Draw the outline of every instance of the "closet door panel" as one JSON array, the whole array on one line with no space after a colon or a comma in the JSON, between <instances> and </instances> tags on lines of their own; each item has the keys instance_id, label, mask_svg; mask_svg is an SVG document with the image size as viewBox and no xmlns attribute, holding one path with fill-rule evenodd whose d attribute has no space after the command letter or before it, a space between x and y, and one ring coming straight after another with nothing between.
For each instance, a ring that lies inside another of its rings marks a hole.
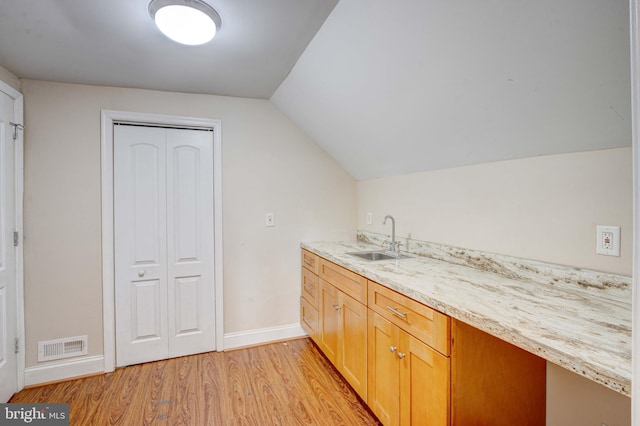
<instances>
[{"instance_id":1,"label":"closet door panel","mask_svg":"<svg viewBox=\"0 0 640 426\"><path fill-rule=\"evenodd\" d=\"M169 356L178 356L215 350L214 274L213 203L213 132L206 131L175 129L167 129L167 221L168 273L169 287L168 296L169 316L172 320L169 326Z\"/></svg>"},{"instance_id":2,"label":"closet door panel","mask_svg":"<svg viewBox=\"0 0 640 426\"><path fill-rule=\"evenodd\" d=\"M168 354L167 287L166 206L166 147L164 129L127 126L114 126L114 182L116 335L116 364L122 366L166 358Z\"/></svg>"}]
</instances>

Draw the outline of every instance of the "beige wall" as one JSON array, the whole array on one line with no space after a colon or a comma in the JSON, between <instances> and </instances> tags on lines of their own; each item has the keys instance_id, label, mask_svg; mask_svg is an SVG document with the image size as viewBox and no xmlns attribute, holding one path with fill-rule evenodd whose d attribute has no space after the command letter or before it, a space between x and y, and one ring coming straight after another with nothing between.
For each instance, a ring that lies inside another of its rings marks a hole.
<instances>
[{"instance_id":1,"label":"beige wall","mask_svg":"<svg viewBox=\"0 0 640 426\"><path fill-rule=\"evenodd\" d=\"M390 234L390 225L381 225L383 216L390 213L397 220L397 235L460 247L627 275L631 276L632 256L632 158L630 147L596 151L537 157L428 172L358 182L358 229ZM621 257L595 255L596 225L612 225L621 227ZM373 225L366 225L367 212L373 212Z\"/></svg>"},{"instance_id":2,"label":"beige wall","mask_svg":"<svg viewBox=\"0 0 640 426\"><path fill-rule=\"evenodd\" d=\"M101 210L100 195L100 110L105 109L221 119L222 123L224 278L225 333L297 323L299 314L299 244L301 240L352 239L355 234L356 182L267 101L236 98L78 85L26 80L22 84L25 96L25 257L26 367L36 365L37 340L88 334L90 355L102 354ZM276 227L264 228L264 213L275 212Z\"/></svg>"},{"instance_id":3,"label":"beige wall","mask_svg":"<svg viewBox=\"0 0 640 426\"><path fill-rule=\"evenodd\" d=\"M615 149L521 159L358 182L358 229L390 234L390 225L381 225L383 216L390 213L397 220L397 235L455 246L622 274L631 275L632 259L632 148ZM547 362L547 426L630 425L631 400L604 387ZM620 258L595 255L595 226L599 225L620 225L622 246ZM366 225L367 212L373 212L373 225Z\"/></svg>"},{"instance_id":4,"label":"beige wall","mask_svg":"<svg viewBox=\"0 0 640 426\"><path fill-rule=\"evenodd\" d=\"M0 67L0 81L2 81L15 89L19 91L21 90L21 86L20 81L17 76L5 68L1 66Z\"/></svg>"},{"instance_id":5,"label":"beige wall","mask_svg":"<svg viewBox=\"0 0 640 426\"><path fill-rule=\"evenodd\" d=\"M631 399L590 380L573 373L561 367L547 363L547 426L631 426Z\"/></svg>"}]
</instances>

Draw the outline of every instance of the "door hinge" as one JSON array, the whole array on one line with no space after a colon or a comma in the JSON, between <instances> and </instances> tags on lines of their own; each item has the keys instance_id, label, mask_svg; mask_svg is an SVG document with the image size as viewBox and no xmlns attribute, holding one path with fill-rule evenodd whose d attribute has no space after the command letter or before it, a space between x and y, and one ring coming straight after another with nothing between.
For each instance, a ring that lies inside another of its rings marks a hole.
<instances>
[{"instance_id":1,"label":"door hinge","mask_svg":"<svg viewBox=\"0 0 640 426\"><path fill-rule=\"evenodd\" d=\"M17 336L14 340L15 348L14 346L14 351L16 354L19 353L20 341L20 340Z\"/></svg>"},{"instance_id":2,"label":"door hinge","mask_svg":"<svg viewBox=\"0 0 640 426\"><path fill-rule=\"evenodd\" d=\"M24 126L22 124L10 122L9 124L13 127L12 137L14 141L16 141L18 137L18 131L20 130L24 130Z\"/></svg>"},{"instance_id":3,"label":"door hinge","mask_svg":"<svg viewBox=\"0 0 640 426\"><path fill-rule=\"evenodd\" d=\"M17 247L19 244L19 231L14 231L13 234L13 243L14 247Z\"/></svg>"}]
</instances>

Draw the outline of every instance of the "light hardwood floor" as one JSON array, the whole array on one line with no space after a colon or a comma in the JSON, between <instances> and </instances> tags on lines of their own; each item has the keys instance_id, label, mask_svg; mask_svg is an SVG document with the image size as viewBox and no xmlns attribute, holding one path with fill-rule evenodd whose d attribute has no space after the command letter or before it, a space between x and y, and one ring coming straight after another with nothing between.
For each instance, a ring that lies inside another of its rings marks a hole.
<instances>
[{"instance_id":1,"label":"light hardwood floor","mask_svg":"<svg viewBox=\"0 0 640 426\"><path fill-rule=\"evenodd\" d=\"M226 352L214 352L121 368L112 373L22 390L9 402L50 403L70 403L71 425L190 425L194 426L215 425L283 425L344 425L351 426L380 424L366 406L309 339L299 339L256 347Z\"/></svg>"}]
</instances>

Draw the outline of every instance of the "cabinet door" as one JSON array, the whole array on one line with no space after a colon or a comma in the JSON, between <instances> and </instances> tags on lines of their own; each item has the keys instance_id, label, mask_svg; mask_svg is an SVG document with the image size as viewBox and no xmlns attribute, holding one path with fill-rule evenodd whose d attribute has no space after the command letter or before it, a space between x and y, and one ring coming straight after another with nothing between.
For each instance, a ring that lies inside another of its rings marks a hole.
<instances>
[{"instance_id":1,"label":"cabinet door","mask_svg":"<svg viewBox=\"0 0 640 426\"><path fill-rule=\"evenodd\" d=\"M397 352L400 374L400 425L441 426L449 425L450 401L450 359L442 355L423 342L403 331L400 331L400 341Z\"/></svg>"},{"instance_id":2,"label":"cabinet door","mask_svg":"<svg viewBox=\"0 0 640 426\"><path fill-rule=\"evenodd\" d=\"M335 365L338 357L339 331L339 319L338 311L340 307L338 296L339 291L329 283L320 279L319 312L320 316L319 321L320 326L318 343L321 349L331 362Z\"/></svg>"},{"instance_id":3,"label":"cabinet door","mask_svg":"<svg viewBox=\"0 0 640 426\"><path fill-rule=\"evenodd\" d=\"M397 359L397 349L399 342L399 329L390 322L369 309L368 346L368 393L367 402L371 410L385 426L399 425L399 365Z\"/></svg>"},{"instance_id":4,"label":"cabinet door","mask_svg":"<svg viewBox=\"0 0 640 426\"><path fill-rule=\"evenodd\" d=\"M339 354L337 362L337 368L356 391L365 400L367 396L367 307L339 291L339 304L340 308L338 311L340 317Z\"/></svg>"}]
</instances>

